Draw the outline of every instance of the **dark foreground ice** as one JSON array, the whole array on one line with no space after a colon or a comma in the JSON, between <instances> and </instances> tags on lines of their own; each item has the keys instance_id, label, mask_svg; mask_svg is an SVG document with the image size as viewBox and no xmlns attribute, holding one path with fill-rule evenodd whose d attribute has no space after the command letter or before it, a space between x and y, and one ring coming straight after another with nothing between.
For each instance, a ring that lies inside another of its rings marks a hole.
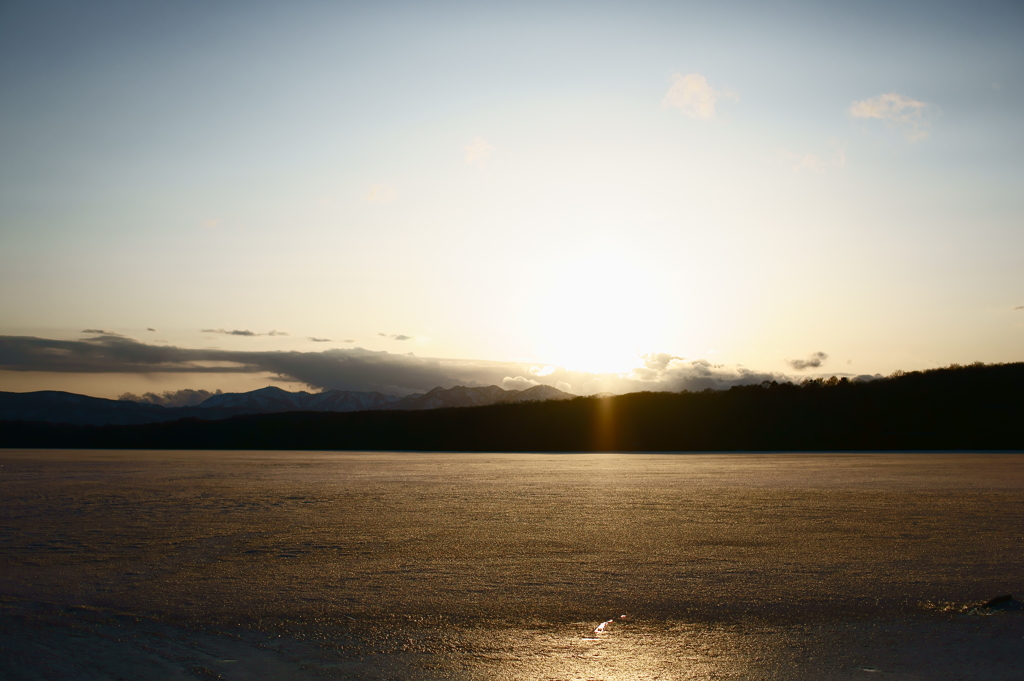
<instances>
[{"instance_id":1,"label":"dark foreground ice","mask_svg":"<svg viewBox=\"0 0 1024 681\"><path fill-rule=\"evenodd\" d=\"M1014 454L518 454L34 451L0 450L0 679L536 679L540 680L741 679L1024 679L1024 614L1014 602L986 610L974 607L996 596L1024 591L1024 455Z\"/></svg>"}]
</instances>

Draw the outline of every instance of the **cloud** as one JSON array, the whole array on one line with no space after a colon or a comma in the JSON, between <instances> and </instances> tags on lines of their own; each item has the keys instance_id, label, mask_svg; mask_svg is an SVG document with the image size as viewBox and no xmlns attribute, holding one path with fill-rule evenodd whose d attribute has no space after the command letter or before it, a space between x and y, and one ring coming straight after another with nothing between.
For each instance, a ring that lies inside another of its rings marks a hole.
<instances>
[{"instance_id":1,"label":"cloud","mask_svg":"<svg viewBox=\"0 0 1024 681\"><path fill-rule=\"evenodd\" d=\"M388 338L393 340L402 341L413 340L414 337L403 334L386 334L378 331L378 336ZM345 341L348 342L355 342L353 341Z\"/></svg>"},{"instance_id":2,"label":"cloud","mask_svg":"<svg viewBox=\"0 0 1024 681\"><path fill-rule=\"evenodd\" d=\"M790 378L782 374L752 370L740 365L715 364L705 359L688 360L666 353L653 353L643 356L643 366L635 369L627 376L627 380L614 381L605 376L597 377L601 384L594 383L594 390L586 389L585 393L608 390L616 392L649 390L654 391L700 391L708 389L719 390L741 385L757 384L766 381L786 382Z\"/></svg>"},{"instance_id":3,"label":"cloud","mask_svg":"<svg viewBox=\"0 0 1024 681\"><path fill-rule=\"evenodd\" d=\"M541 367L530 367L530 373L535 376L542 376L540 377L548 376L555 372L556 368L552 366L545 366Z\"/></svg>"},{"instance_id":4,"label":"cloud","mask_svg":"<svg viewBox=\"0 0 1024 681\"><path fill-rule=\"evenodd\" d=\"M332 340L328 338L309 337L309 340L315 342L332 342Z\"/></svg>"},{"instance_id":5,"label":"cloud","mask_svg":"<svg viewBox=\"0 0 1024 681\"><path fill-rule=\"evenodd\" d=\"M822 366L828 358L827 354L821 351L810 354L807 359L785 360L794 370L801 371L811 368L818 368Z\"/></svg>"},{"instance_id":6,"label":"cloud","mask_svg":"<svg viewBox=\"0 0 1024 681\"><path fill-rule=\"evenodd\" d=\"M106 336L123 337L122 335L116 332L100 329L95 329L90 328L86 329L83 329L81 333L94 334Z\"/></svg>"},{"instance_id":7,"label":"cloud","mask_svg":"<svg viewBox=\"0 0 1024 681\"><path fill-rule=\"evenodd\" d=\"M664 97L662 105L666 107L679 109L682 113L693 118L708 119L716 118L716 104L719 99L738 99L737 94L724 90L715 90L707 81L703 75L697 73L685 74L677 73L672 76L672 84Z\"/></svg>"},{"instance_id":8,"label":"cloud","mask_svg":"<svg viewBox=\"0 0 1024 681\"><path fill-rule=\"evenodd\" d=\"M555 388L564 392L572 392L572 385L563 381L558 381L555 386Z\"/></svg>"},{"instance_id":9,"label":"cloud","mask_svg":"<svg viewBox=\"0 0 1024 681\"><path fill-rule=\"evenodd\" d=\"M201 329L201 332L206 333L214 333L237 336L247 337L270 336L289 336L289 333L281 331L273 330L267 333L259 333L248 330L226 330L222 328L220 329Z\"/></svg>"},{"instance_id":10,"label":"cloud","mask_svg":"<svg viewBox=\"0 0 1024 681\"><path fill-rule=\"evenodd\" d=\"M509 376L505 376L502 380L501 387L506 390L524 390L541 384L537 381L520 376L513 378Z\"/></svg>"},{"instance_id":11,"label":"cloud","mask_svg":"<svg viewBox=\"0 0 1024 681\"><path fill-rule=\"evenodd\" d=\"M651 381L656 380L672 366L679 367L684 360L684 358L671 355L667 353L650 353L642 356L643 366L634 368L632 372L632 376L637 379L643 381Z\"/></svg>"},{"instance_id":12,"label":"cloud","mask_svg":"<svg viewBox=\"0 0 1024 681\"><path fill-rule=\"evenodd\" d=\"M346 339L342 342L347 343L353 343L356 341L353 339Z\"/></svg>"},{"instance_id":13,"label":"cloud","mask_svg":"<svg viewBox=\"0 0 1024 681\"><path fill-rule=\"evenodd\" d=\"M665 370L672 362L685 360L685 358L671 355L667 353L650 353L642 356L644 362L644 366L649 369L660 370Z\"/></svg>"},{"instance_id":14,"label":"cloud","mask_svg":"<svg viewBox=\"0 0 1024 681\"><path fill-rule=\"evenodd\" d=\"M385 184L376 184L371 186L366 198L367 202L376 202L380 203L393 201L397 195L397 190L393 186Z\"/></svg>"},{"instance_id":15,"label":"cloud","mask_svg":"<svg viewBox=\"0 0 1024 681\"><path fill-rule=\"evenodd\" d=\"M20 336L0 336L0 370L69 373L269 374L286 381L307 384L310 388L373 391L398 395L427 391L435 387L503 385L528 387L542 383L581 395L603 391L624 392L720 389L775 380L782 382L792 379L784 375L713 363L703 359L686 360L667 353L653 353L642 358L642 365L631 372L597 374L557 368L541 377L531 372L536 363L430 358L358 348L339 348L308 352L200 349L151 344L121 336L103 335L81 340L59 340Z\"/></svg>"},{"instance_id":16,"label":"cloud","mask_svg":"<svg viewBox=\"0 0 1024 681\"><path fill-rule=\"evenodd\" d=\"M854 102L850 105L849 114L855 118L879 119L903 128L910 141L916 141L924 138L929 134L926 129L926 122L921 118L930 105L896 93L888 93L876 97Z\"/></svg>"},{"instance_id":17,"label":"cloud","mask_svg":"<svg viewBox=\"0 0 1024 681\"><path fill-rule=\"evenodd\" d=\"M147 327L147 331L151 332L155 332L158 331L154 328Z\"/></svg>"},{"instance_id":18,"label":"cloud","mask_svg":"<svg viewBox=\"0 0 1024 681\"><path fill-rule=\"evenodd\" d=\"M16 371L34 371L70 373L268 373L313 387L386 392L397 394L461 385L479 386L497 384L514 369L522 370L521 365L422 358L359 348L326 350L321 352L245 351L214 349L192 349L144 343L130 338L106 335L84 340L70 341L18 336L0 336L0 369Z\"/></svg>"},{"instance_id":19,"label":"cloud","mask_svg":"<svg viewBox=\"0 0 1024 681\"><path fill-rule=\"evenodd\" d=\"M1024 310L1024 305L1020 306L1017 306L1012 309L1016 310Z\"/></svg>"},{"instance_id":20,"label":"cloud","mask_svg":"<svg viewBox=\"0 0 1024 681\"><path fill-rule=\"evenodd\" d=\"M231 331L223 329L201 329L201 332L206 333L215 333L238 336L253 337L261 335L249 330L231 330Z\"/></svg>"},{"instance_id":21,"label":"cloud","mask_svg":"<svg viewBox=\"0 0 1024 681\"><path fill-rule=\"evenodd\" d=\"M465 160L467 164L483 166L487 158L495 151L495 147L482 137L477 136L464 147L465 155Z\"/></svg>"},{"instance_id":22,"label":"cloud","mask_svg":"<svg viewBox=\"0 0 1024 681\"><path fill-rule=\"evenodd\" d=\"M214 392L203 390L182 389L175 391L166 391L160 394L148 392L141 396L128 392L119 396L118 400L159 405L169 407L182 407L198 405L213 395L223 394L220 388Z\"/></svg>"}]
</instances>

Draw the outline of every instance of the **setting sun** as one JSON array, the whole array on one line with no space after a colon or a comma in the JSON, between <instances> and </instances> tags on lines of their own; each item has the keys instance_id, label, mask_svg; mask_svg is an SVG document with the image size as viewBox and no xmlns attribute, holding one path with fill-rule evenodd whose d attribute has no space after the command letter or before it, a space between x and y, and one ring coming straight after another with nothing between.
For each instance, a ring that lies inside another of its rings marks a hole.
<instances>
[{"instance_id":1,"label":"setting sun","mask_svg":"<svg viewBox=\"0 0 1024 681\"><path fill-rule=\"evenodd\" d=\"M627 372L637 365L639 356L657 347L666 310L652 276L633 260L627 249L608 244L568 259L549 285L538 292L537 313L533 320L533 332L537 340L537 351L540 357L551 357L549 361L572 370L596 373L614 373Z\"/></svg>"}]
</instances>

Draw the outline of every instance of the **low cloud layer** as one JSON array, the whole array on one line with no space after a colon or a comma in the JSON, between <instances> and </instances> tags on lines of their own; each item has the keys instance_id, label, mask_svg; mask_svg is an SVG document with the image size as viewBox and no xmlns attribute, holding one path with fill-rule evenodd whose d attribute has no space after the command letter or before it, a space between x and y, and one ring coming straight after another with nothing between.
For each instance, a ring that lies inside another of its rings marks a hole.
<instances>
[{"instance_id":1,"label":"low cloud layer","mask_svg":"<svg viewBox=\"0 0 1024 681\"><path fill-rule=\"evenodd\" d=\"M685 74L677 73L672 76L672 83L663 100L663 106L677 109L689 117L703 119L715 119L717 102L722 99L738 99L734 93L723 90L717 90L711 86L703 75L697 73Z\"/></svg>"},{"instance_id":2,"label":"low cloud layer","mask_svg":"<svg viewBox=\"0 0 1024 681\"><path fill-rule=\"evenodd\" d=\"M499 385L508 389L521 389L544 383L578 395L606 392L668 391L718 389L775 380L782 382L791 379L782 374L752 370L738 365L715 364L703 359L690 360L665 353L648 354L632 372L595 374L541 364L429 358L356 348L339 348L313 352L195 349L150 344L122 336L107 334L78 340L59 340L22 336L0 336L0 366L1 370L70 373L202 374L229 373L253 374L268 373L284 381L307 384L310 388L373 391L399 395L427 391L435 387ZM797 360L793 368L804 369L822 365L826 356L818 352L808 360ZM146 398L150 401L186 398L166 395Z\"/></svg>"},{"instance_id":3,"label":"low cloud layer","mask_svg":"<svg viewBox=\"0 0 1024 681\"><path fill-rule=\"evenodd\" d=\"M739 385L755 384L773 380L781 382L789 380L787 376L775 373L752 370L740 365L716 364L704 359L689 360L664 353L653 353L643 356L643 366L634 369L627 384L632 391L650 390L655 391L700 391L708 389L720 390ZM604 389L616 392L623 392L610 387Z\"/></svg>"},{"instance_id":4,"label":"low cloud layer","mask_svg":"<svg viewBox=\"0 0 1024 681\"><path fill-rule=\"evenodd\" d=\"M805 359L786 360L789 365L795 370L799 371L803 371L810 368L818 368L822 366L828 358L827 354L819 351L811 354Z\"/></svg>"},{"instance_id":5,"label":"low cloud layer","mask_svg":"<svg viewBox=\"0 0 1024 681\"><path fill-rule=\"evenodd\" d=\"M200 404L211 396L223 393L219 389L214 392L203 390L182 389L175 391L165 391L159 394L148 392L140 396L129 392L124 393L119 396L118 400L158 405L168 407L179 407L194 406Z\"/></svg>"},{"instance_id":6,"label":"low cloud layer","mask_svg":"<svg viewBox=\"0 0 1024 681\"><path fill-rule=\"evenodd\" d=\"M501 387L506 390L524 390L536 386L541 384L537 381L520 376L512 377L507 376L502 379Z\"/></svg>"},{"instance_id":7,"label":"low cloud layer","mask_svg":"<svg viewBox=\"0 0 1024 681\"><path fill-rule=\"evenodd\" d=\"M895 93L889 93L852 103L848 113L855 118L878 119L902 128L910 141L916 141L924 138L929 134L923 116L928 108L929 104Z\"/></svg>"}]
</instances>

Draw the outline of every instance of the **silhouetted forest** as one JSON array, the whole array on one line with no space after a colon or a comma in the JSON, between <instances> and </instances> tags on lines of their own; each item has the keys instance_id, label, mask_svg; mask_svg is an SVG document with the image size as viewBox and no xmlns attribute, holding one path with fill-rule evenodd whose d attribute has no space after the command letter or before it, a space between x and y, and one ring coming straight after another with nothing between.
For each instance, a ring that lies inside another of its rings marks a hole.
<instances>
[{"instance_id":1,"label":"silhouetted forest","mask_svg":"<svg viewBox=\"0 0 1024 681\"><path fill-rule=\"evenodd\" d=\"M1024 449L1024 363L996 365L978 364L907 373L868 382L851 382L845 379L809 380L799 384L772 382L720 391L669 393L636 393L619 396L412 412L290 413L241 416L222 421L179 420L174 422L124 426L74 426L19 422L0 422L0 446L66 448L366 450L475 451L799 451L925 449Z\"/></svg>"}]
</instances>

